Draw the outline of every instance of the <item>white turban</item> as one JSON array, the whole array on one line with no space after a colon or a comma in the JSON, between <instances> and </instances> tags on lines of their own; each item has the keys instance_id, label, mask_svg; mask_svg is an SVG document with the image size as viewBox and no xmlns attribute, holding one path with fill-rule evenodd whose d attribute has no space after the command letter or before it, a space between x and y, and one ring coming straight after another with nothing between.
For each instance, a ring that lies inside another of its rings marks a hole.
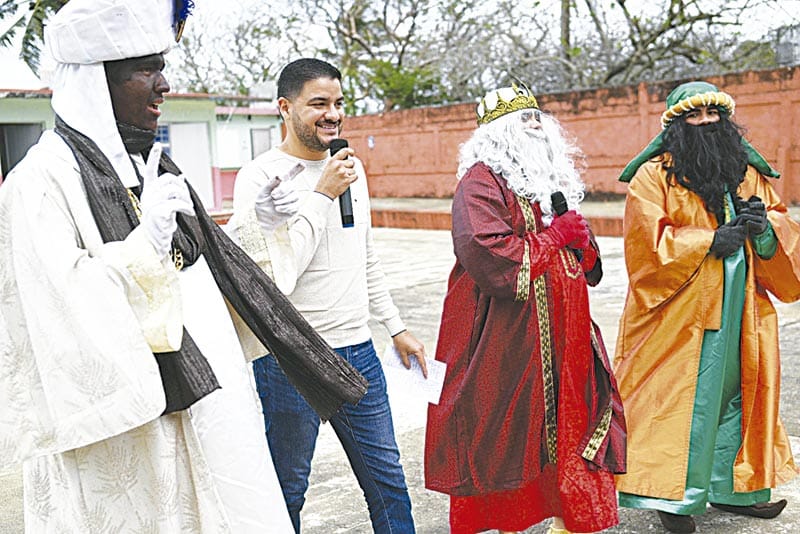
<instances>
[{"instance_id":1,"label":"white turban","mask_svg":"<svg viewBox=\"0 0 800 534\"><path fill-rule=\"evenodd\" d=\"M60 63L89 64L144 56L165 52L175 40L172 25L173 0L71 0L51 19L45 29L45 42L53 58Z\"/></svg>"},{"instance_id":2,"label":"white turban","mask_svg":"<svg viewBox=\"0 0 800 534\"><path fill-rule=\"evenodd\" d=\"M139 183L118 132L112 106L103 62L139 57L166 52L174 41L172 22L174 0L71 0L52 17L44 31L44 41L48 60L55 63L49 84L53 91L51 104L55 112L70 126L93 140L110 161L124 183L128 186Z\"/></svg>"}]
</instances>

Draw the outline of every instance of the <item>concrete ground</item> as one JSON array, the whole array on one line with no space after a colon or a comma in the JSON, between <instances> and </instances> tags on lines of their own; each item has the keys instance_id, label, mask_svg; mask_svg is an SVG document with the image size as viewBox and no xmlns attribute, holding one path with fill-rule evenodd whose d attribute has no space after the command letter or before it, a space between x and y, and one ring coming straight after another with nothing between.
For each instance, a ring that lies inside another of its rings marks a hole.
<instances>
[{"instance_id":1,"label":"concrete ground","mask_svg":"<svg viewBox=\"0 0 800 534\"><path fill-rule=\"evenodd\" d=\"M425 345L430 356L434 351L446 280L453 260L449 231L429 230L375 228L376 243L395 300L409 328ZM311 485L302 517L303 531L308 534L369 534L371 530L363 498L330 425L323 425L312 469ZM420 534L448 534L448 497L424 489L422 468L426 404L406 391L390 388L390 395L400 449L410 491L417 530ZM794 453L800 452L800 304L778 304L783 358L782 418L792 439ZM598 287L590 289L592 312L612 353L616 337L617 322L625 297L626 277L622 256L621 238L599 237L599 243L603 253L605 277ZM697 519L698 533L800 533L800 478L773 491L774 498L787 498L790 504L779 518L769 521L734 516L711 509ZM0 478L0 534L22 533L22 496L19 472ZM622 509L620 526L606 532L623 533L665 532L653 512ZM374 327L375 341L379 353L388 341L388 337L381 327ZM547 525L543 523L528 530L527 534L546 532Z\"/></svg>"},{"instance_id":2,"label":"concrete ground","mask_svg":"<svg viewBox=\"0 0 800 534\"><path fill-rule=\"evenodd\" d=\"M422 340L430 354L434 351L446 280L453 261L450 235L448 231L381 229L376 229L376 242L394 297L411 331ZM309 534L337 533L368 534L371 530L362 496L331 427L323 426L312 470L312 480L302 518L305 532ZM448 497L424 489L423 470L424 429L426 405L406 392L389 389L404 469L410 490L417 529L420 534L448 534ZM598 287L590 289L592 313L612 354L616 338L618 320L623 306L627 281L620 238L600 237L599 242L603 254L605 277ZM778 303L783 354L782 416L792 440L796 458L800 462L800 346L800 303L787 305ZM768 521L734 516L711 509L697 519L698 533L728 534L732 533L753 534L766 532L791 533L800 532L800 478L775 490L772 497L789 499L789 506L776 520ZM664 532L654 512L622 509L620 525L606 532L631 534ZM377 347L382 347L389 341L380 327L373 327ZM546 522L528 529L527 534L547 532Z\"/></svg>"}]
</instances>

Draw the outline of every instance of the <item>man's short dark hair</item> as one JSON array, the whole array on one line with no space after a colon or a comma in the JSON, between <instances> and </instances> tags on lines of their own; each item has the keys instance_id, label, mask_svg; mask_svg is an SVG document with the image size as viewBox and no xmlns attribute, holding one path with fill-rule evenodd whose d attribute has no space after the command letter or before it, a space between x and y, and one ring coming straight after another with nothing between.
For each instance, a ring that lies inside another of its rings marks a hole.
<instances>
[{"instance_id":1,"label":"man's short dark hair","mask_svg":"<svg viewBox=\"0 0 800 534\"><path fill-rule=\"evenodd\" d=\"M301 93L305 84L310 81L320 78L327 78L337 80L341 82L341 72L334 66L322 60L311 58L303 58L294 61L285 66L278 79L277 86L277 96L286 98L290 100L294 98Z\"/></svg>"}]
</instances>

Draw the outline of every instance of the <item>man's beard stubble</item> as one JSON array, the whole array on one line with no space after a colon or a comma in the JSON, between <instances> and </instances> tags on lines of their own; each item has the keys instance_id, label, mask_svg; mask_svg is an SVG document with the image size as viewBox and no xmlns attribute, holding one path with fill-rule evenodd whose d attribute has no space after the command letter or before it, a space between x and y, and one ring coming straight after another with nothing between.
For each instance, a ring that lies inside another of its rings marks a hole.
<instances>
[{"instance_id":1,"label":"man's beard stubble","mask_svg":"<svg viewBox=\"0 0 800 534\"><path fill-rule=\"evenodd\" d=\"M683 119L679 119L669 126L664 135L664 146L673 158L672 165L665 168L669 177L673 177L677 183L696 193L703 201L707 209L715 215L720 223L724 222L724 213L725 191L729 192L735 197L739 186L744 178L748 159L746 150L742 143L742 130L726 116L722 115L718 122L700 126L689 125Z\"/></svg>"},{"instance_id":2,"label":"man's beard stubble","mask_svg":"<svg viewBox=\"0 0 800 534\"><path fill-rule=\"evenodd\" d=\"M329 148L329 146L321 141L317 135L315 127L308 127L300 118L293 114L291 118L294 131L297 137L305 147L316 152L323 152ZM341 125L337 131L341 132Z\"/></svg>"}]
</instances>

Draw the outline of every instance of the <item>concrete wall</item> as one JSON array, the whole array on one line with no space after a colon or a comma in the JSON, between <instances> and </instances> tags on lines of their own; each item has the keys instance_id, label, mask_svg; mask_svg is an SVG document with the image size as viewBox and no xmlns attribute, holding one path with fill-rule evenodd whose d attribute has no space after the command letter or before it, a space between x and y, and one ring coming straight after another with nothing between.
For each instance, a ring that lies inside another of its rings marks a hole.
<instances>
[{"instance_id":1,"label":"concrete wall","mask_svg":"<svg viewBox=\"0 0 800 534\"><path fill-rule=\"evenodd\" d=\"M216 127L217 155L218 166L216 170L215 183L219 188L219 197L223 208L230 207L233 196L233 188L236 174L243 165L261 153L280 143L281 137L281 122L276 108L267 113L258 108L246 108L218 107ZM254 131L259 134L254 137Z\"/></svg>"},{"instance_id":2,"label":"concrete wall","mask_svg":"<svg viewBox=\"0 0 800 534\"><path fill-rule=\"evenodd\" d=\"M217 163L221 169L232 169L237 170L256 156L280 142L281 134L281 124L277 112L273 115L259 115L229 114L221 113L220 109L237 109L235 108L217 108L216 128L217 136ZM252 133L256 129L264 134L263 138L258 139L262 146L254 147Z\"/></svg>"},{"instance_id":3,"label":"concrete wall","mask_svg":"<svg viewBox=\"0 0 800 534\"><path fill-rule=\"evenodd\" d=\"M30 91L31 94L17 93L9 91L0 90L0 123L41 123L44 129L53 127L55 118L50 104L49 92L38 92Z\"/></svg>"},{"instance_id":4,"label":"concrete wall","mask_svg":"<svg viewBox=\"0 0 800 534\"><path fill-rule=\"evenodd\" d=\"M468 138L475 127L474 103L432 107L347 118L344 134L366 165L372 197L450 197L456 184L455 175L458 146ZM616 179L625 164L645 146L660 129L659 116L664 111L666 95L685 79L593 90L537 95L541 107L557 117L586 154L588 167L584 177L590 192L623 194L627 187ZM786 202L800 203L800 66L766 71L754 71L707 78L710 82L733 96L736 102L735 121L748 129L747 137L783 176L773 183Z\"/></svg>"},{"instance_id":5,"label":"concrete wall","mask_svg":"<svg viewBox=\"0 0 800 534\"><path fill-rule=\"evenodd\" d=\"M37 141L38 135L33 131L41 131L47 128L52 128L54 123L54 115L50 105L49 92L41 91L20 91L0 89L0 184L2 184L5 175L23 157L29 147ZM22 139L18 135L21 131L26 131Z\"/></svg>"}]
</instances>

